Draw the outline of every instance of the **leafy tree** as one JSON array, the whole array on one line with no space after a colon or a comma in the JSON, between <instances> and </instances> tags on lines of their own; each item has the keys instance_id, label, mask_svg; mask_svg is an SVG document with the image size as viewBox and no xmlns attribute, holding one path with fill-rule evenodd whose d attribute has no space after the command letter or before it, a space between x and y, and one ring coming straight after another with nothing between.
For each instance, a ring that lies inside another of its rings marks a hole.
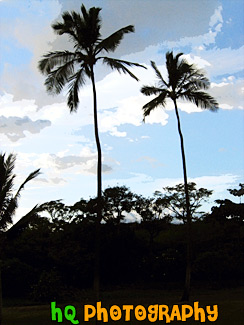
<instances>
[{"instance_id":1,"label":"leafy tree","mask_svg":"<svg viewBox=\"0 0 244 325\"><path fill-rule=\"evenodd\" d=\"M130 189L125 186L116 186L114 187L110 187L106 189L103 193L103 200L104 204L103 207L104 211L104 215L103 217L106 222L118 224L125 218L124 212L125 212L129 213L132 209L134 205L135 197L135 196L130 190Z\"/></svg>"},{"instance_id":2,"label":"leafy tree","mask_svg":"<svg viewBox=\"0 0 244 325\"><path fill-rule=\"evenodd\" d=\"M228 190L232 195L240 197L240 204L241 202L241 196L243 196L244 194L244 183L240 183L239 186L241 188L237 189L228 189Z\"/></svg>"},{"instance_id":3,"label":"leafy tree","mask_svg":"<svg viewBox=\"0 0 244 325\"><path fill-rule=\"evenodd\" d=\"M152 110L159 106L166 107L166 100L169 99L173 100L176 115L181 148L184 182L186 201L186 213L188 229L187 259L187 263L185 287L182 300L188 300L190 292L191 262L191 216L189 195L187 177L187 173L185 153L184 144L177 102L178 99L187 100L204 109L209 109L215 112L218 108L218 102L211 96L203 91L209 88L210 84L209 80L205 77L204 73L192 64L190 64L184 59L179 59L184 53L180 53L175 56L174 57L173 52L166 52L166 65L168 77L167 82L163 77L156 65L155 62L151 61L151 65L155 72L158 80L158 85L154 86L143 86L140 91L147 96L155 95L156 97L143 106L144 114L144 118L150 114Z\"/></svg>"},{"instance_id":4,"label":"leafy tree","mask_svg":"<svg viewBox=\"0 0 244 325\"><path fill-rule=\"evenodd\" d=\"M70 213L70 208L63 203L62 204L61 200L57 200L55 201L51 201L43 203L40 207L40 210L48 212L49 216L50 216L52 221L54 222L61 219L62 220L69 219L67 220L71 219Z\"/></svg>"},{"instance_id":5,"label":"leafy tree","mask_svg":"<svg viewBox=\"0 0 244 325\"><path fill-rule=\"evenodd\" d=\"M228 222L228 221L235 222L241 226L244 220L244 204L241 203L241 198L244 194L244 184L240 183L239 185L240 189L227 189L233 196L240 197L240 202L239 204L235 203L230 200L227 199L223 200L215 200L215 203L219 204L217 205L219 206L213 206L211 210L212 210L211 214L209 216L208 220L216 220L221 223Z\"/></svg>"},{"instance_id":6,"label":"leafy tree","mask_svg":"<svg viewBox=\"0 0 244 325\"><path fill-rule=\"evenodd\" d=\"M33 209L14 226L8 230L8 227L12 224L13 220L13 216L18 206L18 202L20 197L21 192L24 188L27 183L38 176L40 173L40 168L29 174L29 175L14 194L14 183L16 176L14 172L16 157L13 153L8 155L0 153L0 237L1 243L0 254L2 250L3 241L7 232L13 232L13 229L16 229L20 227L29 220L32 215L35 214L37 207ZM1 260L0 262L0 325L2 324L2 296L1 273Z\"/></svg>"},{"instance_id":7,"label":"leafy tree","mask_svg":"<svg viewBox=\"0 0 244 325\"><path fill-rule=\"evenodd\" d=\"M51 218L53 224L58 228L62 228L68 223L73 223L71 222L77 223L81 222L84 218L85 216L85 212L87 209L87 201L82 199L81 200L73 205L70 206L65 204L61 202L62 200L51 201L43 203L38 209L42 212L47 212L49 217Z\"/></svg>"},{"instance_id":8,"label":"leafy tree","mask_svg":"<svg viewBox=\"0 0 244 325\"><path fill-rule=\"evenodd\" d=\"M223 200L218 200L214 201L220 206L216 207L217 206L212 207L212 211L208 219L214 218L216 220L222 223L222 222L227 221L236 221L241 225L243 224L244 220L244 204L237 204L227 199Z\"/></svg>"},{"instance_id":9,"label":"leafy tree","mask_svg":"<svg viewBox=\"0 0 244 325\"><path fill-rule=\"evenodd\" d=\"M125 34L134 32L134 27L131 25L124 27L115 32L106 38L102 39L100 31L101 27L100 8L92 7L87 11L84 5L81 6L81 15L74 11L62 13L63 22L55 22L52 26L55 32L59 35L67 34L74 47L74 51L56 51L47 53L39 63L39 68L42 73L47 76L45 83L48 92L59 94L67 83L68 87L68 93L67 104L71 112L75 112L78 108L79 102L79 90L85 83L86 77L91 80L93 93L94 129L98 155L97 172L97 214L98 224L102 219L102 155L98 129L97 106L97 99L95 81L94 68L97 62L101 61L112 69L128 74L137 81L137 77L127 68L134 66L143 67L139 64L112 58L102 55L103 53L114 52L122 40ZM98 288L95 290L98 291L99 282L97 273L94 285ZM99 242L96 249L99 250ZM95 236L98 240L99 235Z\"/></svg>"},{"instance_id":10,"label":"leafy tree","mask_svg":"<svg viewBox=\"0 0 244 325\"><path fill-rule=\"evenodd\" d=\"M162 205L169 210L169 214L173 217L183 222L183 223L187 223L186 201L184 184L180 184L171 187L169 186L163 188L163 193L158 191L155 192L156 200L156 204ZM190 211L192 220L196 220L200 218L204 215L204 212L200 211L199 210L203 202L207 202L209 197L213 191L203 188L197 189L195 182L189 182L188 185L188 189L190 205Z\"/></svg>"}]
</instances>

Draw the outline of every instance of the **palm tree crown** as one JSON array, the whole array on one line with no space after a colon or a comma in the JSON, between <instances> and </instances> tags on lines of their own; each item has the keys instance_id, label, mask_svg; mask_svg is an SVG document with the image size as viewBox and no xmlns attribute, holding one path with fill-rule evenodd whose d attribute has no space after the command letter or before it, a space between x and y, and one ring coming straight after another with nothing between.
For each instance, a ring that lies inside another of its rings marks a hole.
<instances>
[{"instance_id":1,"label":"palm tree crown","mask_svg":"<svg viewBox=\"0 0 244 325\"><path fill-rule=\"evenodd\" d=\"M50 52L42 57L44 58L39 62L39 68L42 73L47 76L45 83L48 92L59 94L62 90L65 84L68 84L68 96L67 103L71 112L77 110L79 102L78 92L80 87L84 85L85 81L85 77L92 78L93 70L94 65L100 60L112 68L124 73L128 73L133 78L138 80L136 76L127 68L131 66L143 66L139 64L117 59L110 58L105 56L99 56L104 52L114 52L123 38L125 34L134 32L134 27L131 25L120 29L103 40L100 33L101 25L101 20L99 15L101 8L90 8L88 12L82 4L81 9L82 16L74 11L68 12L64 12L62 16L63 22L54 23L52 26L54 30L58 35L67 34L74 45L74 51L60 51Z\"/></svg>"},{"instance_id":2,"label":"palm tree crown","mask_svg":"<svg viewBox=\"0 0 244 325\"><path fill-rule=\"evenodd\" d=\"M205 109L207 108L215 112L218 108L218 102L211 96L202 90L208 90L210 85L209 81L201 70L197 69L193 64L189 64L185 59L179 59L184 53L179 53L174 58L173 52L166 52L166 66L168 74L167 83L156 66L155 62L151 61L151 64L156 74L158 81L158 86L143 86L140 91L147 96L156 95L156 97L145 105L143 106L144 114L144 118L149 115L152 110L161 104L165 108L167 97L175 101L180 98L192 102L197 106Z\"/></svg>"},{"instance_id":3,"label":"palm tree crown","mask_svg":"<svg viewBox=\"0 0 244 325\"><path fill-rule=\"evenodd\" d=\"M26 179L21 185L15 194L13 194L14 181L16 176L13 172L15 166L16 156L13 154L9 154L6 158L5 154L0 154L0 230L5 230L8 225L12 223L12 218L18 206L18 200L20 196L20 193L23 189L27 182L28 182L36 177L40 174L40 168L30 174Z\"/></svg>"}]
</instances>

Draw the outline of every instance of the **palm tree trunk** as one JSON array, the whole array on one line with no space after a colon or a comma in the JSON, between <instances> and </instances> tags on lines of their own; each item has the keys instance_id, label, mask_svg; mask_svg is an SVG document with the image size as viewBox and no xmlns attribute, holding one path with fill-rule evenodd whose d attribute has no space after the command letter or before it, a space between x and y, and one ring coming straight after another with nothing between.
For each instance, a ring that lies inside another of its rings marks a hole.
<instances>
[{"instance_id":1,"label":"palm tree trunk","mask_svg":"<svg viewBox=\"0 0 244 325\"><path fill-rule=\"evenodd\" d=\"M176 101L174 98L173 102L174 100L175 111L177 119L179 136L180 136L181 149L183 168L184 181L185 193L186 201L187 223L187 252L186 269L185 282L183 294L181 300L181 301L185 301L189 300L190 292L191 272L192 256L191 258L192 253L191 226L191 217L190 204L188 188L187 175L186 166L186 162L184 149L184 145L183 136L181 130L180 119Z\"/></svg>"},{"instance_id":2,"label":"palm tree trunk","mask_svg":"<svg viewBox=\"0 0 244 325\"><path fill-rule=\"evenodd\" d=\"M2 324L2 307L3 309L2 302L3 302L2 299L2 277L1 272L2 262L0 259L0 325Z\"/></svg>"},{"instance_id":3,"label":"palm tree trunk","mask_svg":"<svg viewBox=\"0 0 244 325\"><path fill-rule=\"evenodd\" d=\"M94 125L95 137L97 149L98 156L97 169L97 208L96 231L94 261L94 281L93 285L97 301L99 301L100 293L100 225L102 217L102 156L101 147L100 143L98 130L97 107L97 102L95 82L93 67L91 65L91 78L93 90L94 112Z\"/></svg>"}]
</instances>

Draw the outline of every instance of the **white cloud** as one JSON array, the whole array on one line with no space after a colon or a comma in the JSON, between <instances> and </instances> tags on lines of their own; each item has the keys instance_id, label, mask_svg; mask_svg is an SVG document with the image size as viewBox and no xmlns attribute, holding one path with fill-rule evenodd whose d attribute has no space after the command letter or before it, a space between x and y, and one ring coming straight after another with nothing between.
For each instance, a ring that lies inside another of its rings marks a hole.
<instances>
[{"instance_id":1,"label":"white cloud","mask_svg":"<svg viewBox=\"0 0 244 325\"><path fill-rule=\"evenodd\" d=\"M201 52L202 57L207 61L211 63L211 67L206 67L206 70L210 79L210 80L214 77L229 74L233 75L235 73L242 71L244 67L243 62L244 50L244 46L241 47L236 49L228 48L224 48L220 49L218 48L214 48L210 50L206 50Z\"/></svg>"},{"instance_id":2,"label":"white cloud","mask_svg":"<svg viewBox=\"0 0 244 325\"><path fill-rule=\"evenodd\" d=\"M182 58L185 58L189 64L195 64L198 68L202 69L206 69L204 68L211 66L211 63L205 60L199 56L192 54L185 54L187 55L183 55Z\"/></svg>"},{"instance_id":3,"label":"white cloud","mask_svg":"<svg viewBox=\"0 0 244 325\"><path fill-rule=\"evenodd\" d=\"M96 174L97 158L97 154L88 147L83 147L82 151L78 154L75 155L71 154L66 154L66 152L61 152L56 154L44 153L40 154L36 154L18 153L18 161L17 170L26 170L28 171L34 168L35 169L40 168L43 173L44 177L48 182L55 183L53 180L62 178L64 180L71 177L74 178L79 174L87 175L90 174ZM105 156L103 164L103 173L111 172L114 168L110 165L115 165L115 162Z\"/></svg>"},{"instance_id":4,"label":"white cloud","mask_svg":"<svg viewBox=\"0 0 244 325\"><path fill-rule=\"evenodd\" d=\"M244 81L242 80L238 80L234 83L234 78L229 78L230 82L229 83L225 82L222 82L218 84L214 83L211 84L211 88L209 92L214 98L216 98L219 103L220 108L225 109L229 109L236 108L243 109L244 107L243 105L244 101L244 94L242 90L244 86Z\"/></svg>"},{"instance_id":5,"label":"white cloud","mask_svg":"<svg viewBox=\"0 0 244 325\"><path fill-rule=\"evenodd\" d=\"M3 116L0 116L0 133L1 133L7 136L11 141L15 142L22 138L26 137L26 136L25 132L28 131L30 133L35 134L39 133L42 129L51 125L51 122L47 120L40 120L32 121L29 117L25 116L23 118L15 117L9 117L7 118Z\"/></svg>"},{"instance_id":6,"label":"white cloud","mask_svg":"<svg viewBox=\"0 0 244 325\"><path fill-rule=\"evenodd\" d=\"M210 27L214 27L216 24L218 27L219 23L223 23L222 13L221 15L221 13L223 9L222 6L219 6L215 11L213 15L211 16L209 24Z\"/></svg>"}]
</instances>

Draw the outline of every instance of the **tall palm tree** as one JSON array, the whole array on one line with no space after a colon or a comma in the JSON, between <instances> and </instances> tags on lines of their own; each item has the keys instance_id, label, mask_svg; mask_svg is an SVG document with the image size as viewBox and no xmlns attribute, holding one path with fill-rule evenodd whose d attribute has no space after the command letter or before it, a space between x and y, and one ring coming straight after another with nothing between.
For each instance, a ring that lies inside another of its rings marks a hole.
<instances>
[{"instance_id":1,"label":"tall palm tree","mask_svg":"<svg viewBox=\"0 0 244 325\"><path fill-rule=\"evenodd\" d=\"M39 68L42 73L47 76L45 83L48 92L59 94L67 84L68 86L68 93L67 104L71 112L75 112L78 108L79 102L79 88L85 85L86 78L90 79L92 84L93 96L94 130L98 156L97 171L97 224L100 224L102 217L102 155L98 129L97 108L97 100L94 69L97 62L101 61L112 69L128 74L137 81L139 79L127 68L133 66L144 67L139 64L103 56L103 53L114 52L122 40L125 34L134 32L134 27L131 25L124 27L115 32L106 38L102 39L100 34L101 24L100 12L101 8L91 7L88 12L83 4L81 7L81 15L73 11L69 12L63 12L62 17L63 21L54 23L52 26L54 30L58 35L67 34L74 47L73 53L67 50L51 52L43 56L39 63ZM97 232L97 238L100 236ZM95 287L99 285L94 283ZM94 277L98 278L98 274Z\"/></svg>"},{"instance_id":2,"label":"tall palm tree","mask_svg":"<svg viewBox=\"0 0 244 325\"><path fill-rule=\"evenodd\" d=\"M155 62L151 61L151 65L155 72L159 83L155 86L143 86L140 91L147 96L155 95L156 97L143 106L144 114L144 118L150 114L152 110L159 106L165 107L168 99L173 100L175 112L177 120L178 130L180 138L181 151L183 168L185 196L186 200L187 224L187 260L185 284L182 300L188 300L190 292L191 266L191 253L192 249L191 238L191 216L189 195L187 179L187 171L183 137L181 129L181 125L177 103L178 99L186 100L195 104L196 106L213 111L217 111L218 107L217 101L210 95L203 91L209 88L210 84L209 80L205 77L204 73L192 64L190 64L184 59L180 57L184 54L180 53L174 56L172 52L166 52L166 65L168 77L166 81L158 69Z\"/></svg>"},{"instance_id":3,"label":"tall palm tree","mask_svg":"<svg viewBox=\"0 0 244 325\"><path fill-rule=\"evenodd\" d=\"M18 201L20 197L21 192L24 188L27 183L38 176L40 173L40 168L31 173L21 185L15 194L13 193L14 181L16 176L13 172L15 166L16 156L13 154L9 154L6 158L5 154L0 153L0 241L1 245L0 250L0 325L2 324L2 296L1 273L1 254L3 246L3 240L7 237L5 236L8 232L12 232L13 228L17 228L19 224L28 222L31 216L37 211L37 207L35 207L14 226L8 230L9 225L11 225L13 216L18 206Z\"/></svg>"}]
</instances>

